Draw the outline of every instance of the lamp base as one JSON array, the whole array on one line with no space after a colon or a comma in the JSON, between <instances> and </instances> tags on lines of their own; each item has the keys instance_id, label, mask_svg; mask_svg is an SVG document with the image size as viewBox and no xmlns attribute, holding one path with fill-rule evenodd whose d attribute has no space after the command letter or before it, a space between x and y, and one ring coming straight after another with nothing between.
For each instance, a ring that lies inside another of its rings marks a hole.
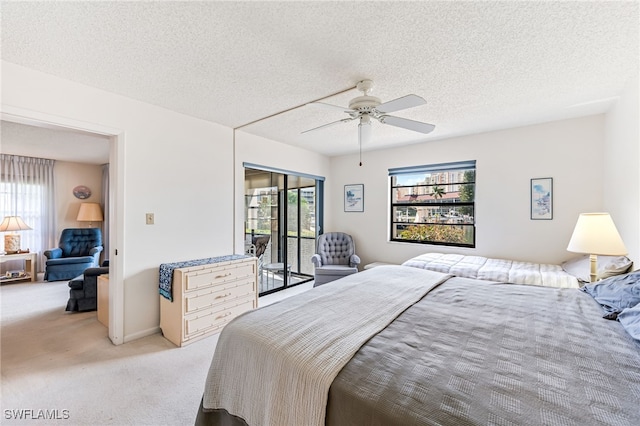
<instances>
[{"instance_id":1,"label":"lamp base","mask_svg":"<svg viewBox=\"0 0 640 426\"><path fill-rule=\"evenodd\" d=\"M597 255L593 254L590 254L590 282L596 282L597 278Z\"/></svg>"},{"instance_id":2,"label":"lamp base","mask_svg":"<svg viewBox=\"0 0 640 426\"><path fill-rule=\"evenodd\" d=\"M4 239L4 249L7 254L17 254L20 250L21 242L21 238L19 234L5 234Z\"/></svg>"}]
</instances>

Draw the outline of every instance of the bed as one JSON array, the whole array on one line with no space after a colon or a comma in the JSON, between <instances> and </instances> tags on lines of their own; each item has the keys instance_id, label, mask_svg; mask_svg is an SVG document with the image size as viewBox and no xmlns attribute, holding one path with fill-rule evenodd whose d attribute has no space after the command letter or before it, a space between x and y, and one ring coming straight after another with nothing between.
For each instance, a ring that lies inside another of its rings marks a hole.
<instances>
[{"instance_id":1,"label":"bed","mask_svg":"<svg viewBox=\"0 0 640 426\"><path fill-rule=\"evenodd\" d=\"M591 424L640 425L640 272L610 278L602 285L589 285L579 289L510 284L467 278L406 266L380 266L339 280L245 314L232 321L221 333L207 378L196 424L241 425L451 425L519 424L580 425ZM618 312L620 321L612 320L611 310ZM624 288L616 301L616 289Z\"/></svg>"},{"instance_id":2,"label":"bed","mask_svg":"<svg viewBox=\"0 0 640 426\"><path fill-rule=\"evenodd\" d=\"M559 265L517 261L508 259L503 259L447 253L438 253L430 252L419 255L404 262L403 265L442 272L449 273L456 276L508 283L534 285L549 287L570 288L577 288L589 282L590 261L588 255L579 257L566 261ZM632 269L633 262L625 256L598 256L598 264L597 279L603 279L628 272Z\"/></svg>"},{"instance_id":3,"label":"bed","mask_svg":"<svg viewBox=\"0 0 640 426\"><path fill-rule=\"evenodd\" d=\"M578 288L580 283L576 277L563 270L561 265L541 264L503 259L499 259L456 254L434 253L426 253L407 260L403 265L449 273L456 276L508 283L536 285L549 287Z\"/></svg>"}]
</instances>

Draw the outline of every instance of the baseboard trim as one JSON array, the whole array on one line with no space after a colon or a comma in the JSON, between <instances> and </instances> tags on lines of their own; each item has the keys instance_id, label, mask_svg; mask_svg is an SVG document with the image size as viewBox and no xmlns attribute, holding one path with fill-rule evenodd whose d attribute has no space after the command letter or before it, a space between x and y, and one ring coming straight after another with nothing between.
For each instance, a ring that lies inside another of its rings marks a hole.
<instances>
[{"instance_id":1,"label":"baseboard trim","mask_svg":"<svg viewBox=\"0 0 640 426\"><path fill-rule=\"evenodd\" d=\"M155 334L160 332L161 330L159 326L156 326L151 328L134 333L133 334L125 335L124 339L124 343L125 343L145 337Z\"/></svg>"}]
</instances>

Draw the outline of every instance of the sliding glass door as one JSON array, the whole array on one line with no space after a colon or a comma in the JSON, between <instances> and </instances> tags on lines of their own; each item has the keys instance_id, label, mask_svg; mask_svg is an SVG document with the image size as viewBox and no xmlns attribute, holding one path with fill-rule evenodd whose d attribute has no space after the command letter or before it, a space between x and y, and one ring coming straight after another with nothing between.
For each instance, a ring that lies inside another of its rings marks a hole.
<instances>
[{"instance_id":1,"label":"sliding glass door","mask_svg":"<svg viewBox=\"0 0 640 426\"><path fill-rule=\"evenodd\" d=\"M284 289L313 279L313 267L310 259L315 251L316 238L321 224L317 212L320 205L322 180L312 177L250 167L245 167L245 244L247 252L259 258L259 291L261 295Z\"/></svg>"}]
</instances>

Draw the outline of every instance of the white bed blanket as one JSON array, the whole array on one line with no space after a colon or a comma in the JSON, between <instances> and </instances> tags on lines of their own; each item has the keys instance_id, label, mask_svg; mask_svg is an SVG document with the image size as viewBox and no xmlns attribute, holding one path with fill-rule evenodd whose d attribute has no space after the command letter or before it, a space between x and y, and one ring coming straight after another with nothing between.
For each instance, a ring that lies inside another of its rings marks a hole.
<instances>
[{"instance_id":1,"label":"white bed blanket","mask_svg":"<svg viewBox=\"0 0 640 426\"><path fill-rule=\"evenodd\" d=\"M329 387L338 373L364 343L394 320L397 316L451 276L435 272L397 266L381 266L373 270L360 272L271 305L241 315L226 326L220 336L205 385L203 404L204 409L223 409L242 418L251 426L324 425ZM380 268L384 268L386 279L380 280Z\"/></svg>"},{"instance_id":2,"label":"white bed blanket","mask_svg":"<svg viewBox=\"0 0 640 426\"><path fill-rule=\"evenodd\" d=\"M579 288L579 282L576 277L565 272L560 265L540 264L501 259L495 259L476 256L468 256L456 254L426 253L405 261L402 266L408 266L451 274L455 276L508 283L536 285L549 287L568 288Z\"/></svg>"}]
</instances>

